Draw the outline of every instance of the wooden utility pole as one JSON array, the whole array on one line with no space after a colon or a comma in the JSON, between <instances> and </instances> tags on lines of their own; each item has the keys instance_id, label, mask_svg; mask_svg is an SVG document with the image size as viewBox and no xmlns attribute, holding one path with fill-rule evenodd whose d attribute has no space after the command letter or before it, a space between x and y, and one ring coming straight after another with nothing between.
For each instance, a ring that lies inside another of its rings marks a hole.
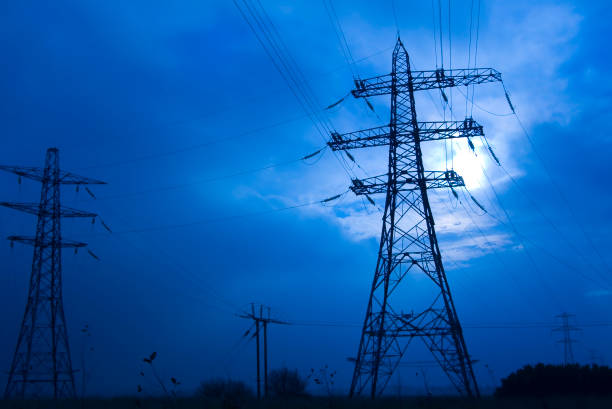
<instances>
[{"instance_id":1,"label":"wooden utility pole","mask_svg":"<svg viewBox=\"0 0 612 409\"><path fill-rule=\"evenodd\" d=\"M264 397L268 397L268 362L267 339L267 325L270 323L286 325L290 325L290 323L270 318L270 308L266 306L267 312L267 316L264 316L263 310L264 306L260 304L258 314L256 314L256 309L253 303L251 305L251 312L239 314L238 317L253 320L255 323L256 330L255 334L256 342L256 346L257 394L257 398L261 400L261 380L260 357L260 328L263 329L263 350L264 372Z\"/></svg>"}]
</instances>

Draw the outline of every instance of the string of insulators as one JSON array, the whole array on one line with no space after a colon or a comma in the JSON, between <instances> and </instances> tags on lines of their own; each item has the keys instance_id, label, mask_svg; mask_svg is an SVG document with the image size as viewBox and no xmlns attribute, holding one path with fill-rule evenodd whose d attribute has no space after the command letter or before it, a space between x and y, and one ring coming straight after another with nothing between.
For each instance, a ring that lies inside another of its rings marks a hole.
<instances>
[{"instance_id":1,"label":"string of insulators","mask_svg":"<svg viewBox=\"0 0 612 409\"><path fill-rule=\"evenodd\" d=\"M99 261L101 259L89 249L87 249L88 252L91 257Z\"/></svg>"},{"instance_id":2,"label":"string of insulators","mask_svg":"<svg viewBox=\"0 0 612 409\"><path fill-rule=\"evenodd\" d=\"M355 160L353 156L349 152L345 150L346 151L344 151L347 157L353 162L355 162Z\"/></svg>"},{"instance_id":3,"label":"string of insulators","mask_svg":"<svg viewBox=\"0 0 612 409\"><path fill-rule=\"evenodd\" d=\"M492 149L490 145L486 144L488 145L488 149L491 154L493 158L500 167L501 165L501 164L499 160Z\"/></svg>"},{"instance_id":4,"label":"string of insulators","mask_svg":"<svg viewBox=\"0 0 612 409\"><path fill-rule=\"evenodd\" d=\"M448 99L443 89L440 89L441 94L443 99L445 103L448 103Z\"/></svg>"},{"instance_id":5,"label":"string of insulators","mask_svg":"<svg viewBox=\"0 0 612 409\"><path fill-rule=\"evenodd\" d=\"M470 194L470 196L472 200L483 212L487 213L487 212L483 205L478 202L474 196Z\"/></svg>"},{"instance_id":6,"label":"string of insulators","mask_svg":"<svg viewBox=\"0 0 612 409\"><path fill-rule=\"evenodd\" d=\"M504 86L504 91L507 102L508 102L509 106L513 113L515 113L515 109L512 103L508 93Z\"/></svg>"},{"instance_id":7,"label":"string of insulators","mask_svg":"<svg viewBox=\"0 0 612 409\"><path fill-rule=\"evenodd\" d=\"M455 198L458 199L459 199L458 195L454 188L451 185L450 187L451 191Z\"/></svg>"},{"instance_id":8,"label":"string of insulators","mask_svg":"<svg viewBox=\"0 0 612 409\"><path fill-rule=\"evenodd\" d=\"M376 205L374 201L370 196L366 194L365 196L366 198L370 203L371 204L374 206Z\"/></svg>"},{"instance_id":9,"label":"string of insulators","mask_svg":"<svg viewBox=\"0 0 612 409\"><path fill-rule=\"evenodd\" d=\"M364 98L365 101L367 105L372 112L375 112L375 110L373 106L367 98Z\"/></svg>"},{"instance_id":10,"label":"string of insulators","mask_svg":"<svg viewBox=\"0 0 612 409\"><path fill-rule=\"evenodd\" d=\"M94 193L87 187L85 187L86 192L94 199L96 199L96 197Z\"/></svg>"},{"instance_id":11,"label":"string of insulators","mask_svg":"<svg viewBox=\"0 0 612 409\"><path fill-rule=\"evenodd\" d=\"M108 225L101 219L100 220L100 221L102 225L108 232L112 233L112 231Z\"/></svg>"},{"instance_id":12,"label":"string of insulators","mask_svg":"<svg viewBox=\"0 0 612 409\"><path fill-rule=\"evenodd\" d=\"M323 200L321 200L321 203L324 203L332 201L337 199L341 197L342 195L343 194L339 194L334 196L333 196Z\"/></svg>"},{"instance_id":13,"label":"string of insulators","mask_svg":"<svg viewBox=\"0 0 612 409\"><path fill-rule=\"evenodd\" d=\"M313 157L319 154L324 148L322 148L315 152L305 156L300 159L305 160Z\"/></svg>"},{"instance_id":14,"label":"string of insulators","mask_svg":"<svg viewBox=\"0 0 612 409\"><path fill-rule=\"evenodd\" d=\"M329 105L324 109L327 110L328 110L335 107L343 102L346 96L344 97L343 97L337 101Z\"/></svg>"},{"instance_id":15,"label":"string of insulators","mask_svg":"<svg viewBox=\"0 0 612 409\"><path fill-rule=\"evenodd\" d=\"M473 143L469 137L467 139L468 144L470 149L475 153L475 147Z\"/></svg>"}]
</instances>

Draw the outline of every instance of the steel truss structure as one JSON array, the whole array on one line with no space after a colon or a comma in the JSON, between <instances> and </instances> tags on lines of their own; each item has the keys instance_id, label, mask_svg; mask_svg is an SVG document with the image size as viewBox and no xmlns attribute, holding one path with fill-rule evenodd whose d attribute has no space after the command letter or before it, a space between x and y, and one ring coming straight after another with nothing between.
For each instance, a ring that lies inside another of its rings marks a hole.
<instances>
[{"instance_id":1,"label":"steel truss structure","mask_svg":"<svg viewBox=\"0 0 612 409\"><path fill-rule=\"evenodd\" d=\"M421 142L483 135L482 127L469 117L463 121L417 122L415 91L438 89L479 84L501 80L501 73L489 68L418 71L411 70L408 54L399 37L393 53L392 74L356 81L353 97L362 98L384 95L391 95L391 115L389 125L344 134L332 133L329 145L333 150L348 150L388 145L388 173L370 178L353 180L351 190L357 195L386 194L379 251L350 390L351 396L369 392L372 398L382 394L413 338L421 338L458 391L466 396L480 396L472 366L445 272L434 226L434 220L428 197L428 189L464 186L463 179L454 171L426 171L423 164ZM404 297L398 298L398 289L407 285L401 281L408 275L424 273L433 284L433 298L422 311L407 313L401 311L412 310Z\"/></svg>"},{"instance_id":2,"label":"steel truss structure","mask_svg":"<svg viewBox=\"0 0 612 409\"><path fill-rule=\"evenodd\" d=\"M76 393L63 306L61 249L86 247L86 243L62 240L60 222L62 217L76 217L95 218L97 214L60 206L60 186L64 184L79 185L105 183L59 170L59 153L57 148L49 148L46 153L45 168L0 166L0 170L7 171L42 183L40 203L18 203L0 202L2 206L26 212L37 216L37 228L35 237L9 236L12 245L15 241L31 245L34 249L27 303L5 391L5 399L38 398L42 397L63 398L75 397Z\"/></svg>"}]
</instances>

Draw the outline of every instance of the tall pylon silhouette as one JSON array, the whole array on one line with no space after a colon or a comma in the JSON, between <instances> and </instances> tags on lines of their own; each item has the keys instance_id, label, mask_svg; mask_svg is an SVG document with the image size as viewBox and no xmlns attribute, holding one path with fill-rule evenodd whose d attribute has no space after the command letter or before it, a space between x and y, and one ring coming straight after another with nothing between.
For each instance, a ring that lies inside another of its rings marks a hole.
<instances>
[{"instance_id":1,"label":"tall pylon silhouette","mask_svg":"<svg viewBox=\"0 0 612 409\"><path fill-rule=\"evenodd\" d=\"M37 215L37 228L35 237L9 236L10 243L19 242L32 245L34 249L26 309L23 318L5 392L5 399L14 399L51 397L56 399L74 397L76 393L63 305L61 248L85 248L86 243L61 239L61 217L76 217L95 218L97 214L61 206L60 201L60 185L104 184L104 182L61 171L59 167L59 153L57 148L49 148L46 153L45 167L25 167L0 166L0 170L11 172L23 177L39 181L42 185L40 203L23 203L1 202L0 205L32 214Z\"/></svg>"},{"instance_id":2,"label":"tall pylon silhouette","mask_svg":"<svg viewBox=\"0 0 612 409\"><path fill-rule=\"evenodd\" d=\"M464 181L454 170L436 171L425 170L422 157L421 142L468 137L483 135L483 129L470 116L461 121L418 122L415 98L416 91L438 89L445 101L444 88L501 81L501 74L495 70L487 68L417 71L411 70L408 54L399 36L393 52L392 73L368 79L356 79L352 95L357 98L391 95L391 111L389 125L343 134L332 132L330 146L334 151L373 147L388 146L388 172L381 175L352 181L351 190L358 195L364 195L371 201L370 195L386 194L379 251L350 390L351 396L369 392L373 398L382 393L413 339L421 338L459 393L470 396L478 396L479 392L472 365L443 265L428 194L428 189L464 187ZM404 280L407 275L417 276L422 273L432 285L429 293L416 294Z\"/></svg>"}]
</instances>

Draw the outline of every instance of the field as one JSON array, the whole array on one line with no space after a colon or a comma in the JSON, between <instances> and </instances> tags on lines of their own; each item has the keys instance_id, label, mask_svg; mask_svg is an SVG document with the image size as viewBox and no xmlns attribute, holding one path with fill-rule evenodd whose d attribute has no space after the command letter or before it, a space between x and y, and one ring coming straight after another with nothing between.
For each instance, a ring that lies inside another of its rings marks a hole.
<instances>
[{"instance_id":1,"label":"field","mask_svg":"<svg viewBox=\"0 0 612 409\"><path fill-rule=\"evenodd\" d=\"M48 408L67 409L126 409L130 408L157 409L294 409L415 409L556 409L597 409L612 408L612 398L582 397L515 398L509 399L498 399L490 397L486 397L479 400L470 400L459 398L444 397L422 398L414 397L381 399L374 401L367 399L349 399L342 397L331 398L315 397L307 397L291 399L272 399L261 401L252 400L236 406L230 402L225 402L183 398L175 400L161 399L143 399L124 397L125 398L94 399L59 401L0 401L0 409L44 409Z\"/></svg>"}]
</instances>

